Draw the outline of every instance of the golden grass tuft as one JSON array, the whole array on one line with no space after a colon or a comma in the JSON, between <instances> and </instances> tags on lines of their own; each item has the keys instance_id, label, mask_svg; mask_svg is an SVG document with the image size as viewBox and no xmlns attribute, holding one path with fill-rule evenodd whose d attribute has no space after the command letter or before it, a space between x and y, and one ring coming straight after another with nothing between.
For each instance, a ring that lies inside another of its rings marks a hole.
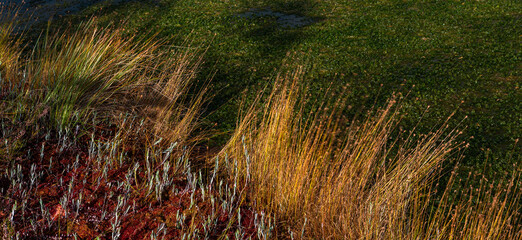
<instances>
[{"instance_id":1,"label":"golden grass tuft","mask_svg":"<svg viewBox=\"0 0 522 240\"><path fill-rule=\"evenodd\" d=\"M451 203L443 201L434 211L430 206L431 196L426 196L441 164L460 146L456 141L458 130L448 130L446 124L432 133L415 137L413 131L406 136L402 132L402 140L391 141L390 137L397 126L399 105L393 98L386 108L378 110L361 123L353 122L349 124L340 120L340 113L346 105L342 99L325 104L304 119L304 100L298 98L303 95L299 84L303 71L299 68L291 74L281 74L277 76L274 88L265 104L250 108L238 125L231 139L220 154L231 158L227 170L233 176L239 176L258 210L265 211L276 217L284 226L289 226L295 237L315 239L442 239L486 239L481 236L519 236L521 232L505 231L510 221L510 212L496 203L492 205L473 205L457 202L457 214L449 211ZM474 224L452 224L473 217ZM520 195L510 196L511 204L503 203L512 207ZM484 235L481 230L484 226L490 233ZM486 218L495 222L479 220ZM475 215L487 214L482 218Z\"/></svg>"},{"instance_id":2,"label":"golden grass tuft","mask_svg":"<svg viewBox=\"0 0 522 240\"><path fill-rule=\"evenodd\" d=\"M27 106L17 109L38 109L36 114L32 113L27 115L38 115L42 112L48 111L52 123L60 128L69 129L78 124L84 124L96 115L98 119L116 118L122 114L129 114L144 118L152 136L151 141L161 139L169 143L186 141L194 128L197 115L203 101L204 89L188 98L188 92L199 67L203 53L198 48L184 47L173 50L164 46L165 41L151 38L124 37L123 30L98 27L93 19L76 28L44 34L38 41L28 56L23 57L15 50L10 51L9 31L12 25L2 27L2 34L7 33L0 41L1 46L10 55L2 54L2 65L8 66L7 70L3 70L4 84L17 87L8 88Z\"/></svg>"}]
</instances>

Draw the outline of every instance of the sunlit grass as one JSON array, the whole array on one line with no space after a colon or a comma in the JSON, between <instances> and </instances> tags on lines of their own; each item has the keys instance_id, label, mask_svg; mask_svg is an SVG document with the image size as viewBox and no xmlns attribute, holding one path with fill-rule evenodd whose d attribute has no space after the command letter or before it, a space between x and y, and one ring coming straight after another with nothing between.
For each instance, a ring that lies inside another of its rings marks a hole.
<instances>
[{"instance_id":1,"label":"sunlit grass","mask_svg":"<svg viewBox=\"0 0 522 240\"><path fill-rule=\"evenodd\" d=\"M69 129L79 124L83 124L96 113L100 119L116 116L121 113L131 113L145 118L150 129L157 139L161 138L173 141L185 141L194 126L194 122L204 94L204 89L191 99L187 99L186 94L196 73L202 53L194 48L182 48L174 50L160 49L164 42L151 39L139 39L123 37L120 29L99 28L90 21L73 29L50 33L43 33L28 57L21 58L15 47L9 45L8 37L11 29L9 25L1 32L6 34L2 41L2 47L8 50L3 55L3 88L11 91L25 106L17 108L31 109L36 108L38 112L30 114L37 115L44 111L49 113L53 125L60 128Z\"/></svg>"},{"instance_id":2,"label":"sunlit grass","mask_svg":"<svg viewBox=\"0 0 522 240\"><path fill-rule=\"evenodd\" d=\"M442 201L435 205L429 205L437 196L431 187L442 163L458 156L459 149L463 147L456 139L460 132L449 129L445 123L433 132L417 137L414 131L396 133L400 106L399 99L393 97L386 108L377 110L362 122L351 122L341 121L341 111L346 105L341 96L338 100L325 103L313 113L305 114L301 83L302 69L297 69L294 73L278 75L274 89L266 102L259 107L251 107L240 121L231 139L220 154L229 156L233 159L228 166L229 175L241 177L243 186L248 192L256 208L269 213L283 223L291 227L291 231L302 238L319 239L324 238L343 239L510 239L521 234L516 218L519 214L520 186L512 185L520 176L514 175L506 190L500 185L475 192L472 187L470 194L448 202L452 181L448 185Z\"/></svg>"},{"instance_id":3,"label":"sunlit grass","mask_svg":"<svg viewBox=\"0 0 522 240\"><path fill-rule=\"evenodd\" d=\"M2 79L0 119L1 128L0 163L0 209L1 235L7 237L126 238L137 237L191 239L207 238L266 239L294 238L305 239L518 239L522 237L520 222L520 168L514 165L515 173L507 182L480 181L481 186L462 189L461 193L451 193L458 177L454 172L446 186L438 186L437 181L444 162L458 158L466 144L457 139L461 131L449 128L444 120L429 133L418 133L415 129L399 130L403 97L398 95L390 99L386 107L371 110L366 119L346 119L343 114L348 104L343 96L327 95L319 106L310 110L306 102L308 93L303 80L304 67L276 76L274 88L267 97L262 92L240 119L229 141L209 164L194 163L190 153L201 133L195 132L206 89L189 95L204 52L193 47L168 48L164 41L151 38L125 37L120 28L100 28L91 20L72 29L44 32L32 48L24 48L12 33L14 24L7 22L0 26L0 72Z\"/></svg>"}]
</instances>

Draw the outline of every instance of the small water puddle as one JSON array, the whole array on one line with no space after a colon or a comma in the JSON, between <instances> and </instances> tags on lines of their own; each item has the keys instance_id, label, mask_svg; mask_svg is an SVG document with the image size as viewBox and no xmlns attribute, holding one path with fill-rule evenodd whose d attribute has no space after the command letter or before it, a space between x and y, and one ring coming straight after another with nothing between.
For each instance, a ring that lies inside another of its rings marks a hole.
<instances>
[{"instance_id":1,"label":"small water puddle","mask_svg":"<svg viewBox=\"0 0 522 240\"><path fill-rule=\"evenodd\" d=\"M309 17L292 14L288 14L271 10L270 8L264 8L260 9L254 8L242 13L236 15L247 19L252 19L266 17L272 17L276 18L277 23L279 27L284 28L298 28L306 26L312 24L316 22L315 20Z\"/></svg>"}]
</instances>

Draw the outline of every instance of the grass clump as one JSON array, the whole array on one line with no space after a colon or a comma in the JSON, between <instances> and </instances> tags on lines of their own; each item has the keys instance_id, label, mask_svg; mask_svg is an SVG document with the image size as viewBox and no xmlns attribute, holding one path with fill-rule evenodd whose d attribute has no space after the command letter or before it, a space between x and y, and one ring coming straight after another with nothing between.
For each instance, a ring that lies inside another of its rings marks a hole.
<instances>
[{"instance_id":1,"label":"grass clump","mask_svg":"<svg viewBox=\"0 0 522 240\"><path fill-rule=\"evenodd\" d=\"M264 104L250 109L239 123L232 137L221 153L235 159L227 168L232 177L239 175L256 208L269 213L288 226L291 236L309 239L492 239L520 237L521 232L515 227L519 213L520 186L513 186L519 175L514 175L506 190L490 195L495 188L468 193L467 200L455 199L449 202L446 195L450 193L450 188L446 189L443 200L437 204L427 204L436 199L431 187L439 168L463 146L455 140L460 132L453 130L449 131L446 123L440 128L431 133L417 136L415 132L395 131L398 125L400 105L393 97L384 109L379 109L362 122L345 122L340 112L347 106L343 98L325 103L310 114L304 114L305 104L301 85L302 68L292 74L278 75L274 89ZM490 204L489 196L494 196Z\"/></svg>"},{"instance_id":2,"label":"grass clump","mask_svg":"<svg viewBox=\"0 0 522 240\"><path fill-rule=\"evenodd\" d=\"M51 34L47 33L39 39L29 56L23 59L14 55L10 61L20 61L22 74L4 77L4 86L25 104L24 109L36 109L48 112L52 124L58 128L69 129L79 124L85 124L87 119L92 119L95 113L100 119L119 115L121 113L131 113L145 118L150 129L157 138L165 138L171 141L185 141L193 128L197 110L201 106L203 90L194 99L188 100L185 94L191 84L200 61L200 53L191 48L175 51L160 49L164 42L151 39L138 39L123 36L120 29L101 28L94 26L93 20L80 25L74 30L59 31ZM9 28L2 31L9 33Z\"/></svg>"}]
</instances>

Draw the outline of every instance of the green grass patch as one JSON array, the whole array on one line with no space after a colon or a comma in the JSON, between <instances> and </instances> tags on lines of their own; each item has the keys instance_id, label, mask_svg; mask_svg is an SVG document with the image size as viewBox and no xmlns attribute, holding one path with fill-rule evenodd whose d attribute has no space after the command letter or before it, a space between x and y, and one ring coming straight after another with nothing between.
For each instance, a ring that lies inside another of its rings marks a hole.
<instances>
[{"instance_id":1,"label":"green grass patch","mask_svg":"<svg viewBox=\"0 0 522 240\"><path fill-rule=\"evenodd\" d=\"M304 78L308 83L312 98L319 98L326 87L339 88L348 84L351 90L347 93L352 109L347 115L353 115L365 108L371 107L376 100L380 107L393 92L410 93L403 110L408 114L401 124L408 128L414 126L423 115L423 123L418 127L423 131L429 131L432 126L458 109L450 124L455 127L467 115L464 125L468 126L463 136L471 144L464 161L467 166L480 166L485 153L488 149L505 157L498 157L493 164L496 170L509 170L512 164L520 161L521 147L515 143L522 136L522 94L520 90L520 13L522 4L512 1L378 1L368 2L348 1L224 1L192 0L188 1L141 1L93 8L84 15L96 14L102 24L114 23L113 19L127 19L129 24L126 28L129 34L156 33L173 38L172 44L180 44L187 35L195 36L197 42L209 45L200 79L213 75L213 89L215 96L208 108L208 120L224 131L231 130L235 124L239 105L238 94L248 89L248 94L255 94L260 87L272 84L270 79L283 64L292 64L293 60L287 60L287 52L298 53L310 66ZM309 17L317 22L301 28L281 28L274 17L242 18L237 15L258 7L283 13ZM226 140L217 138L218 143Z\"/></svg>"}]
</instances>

